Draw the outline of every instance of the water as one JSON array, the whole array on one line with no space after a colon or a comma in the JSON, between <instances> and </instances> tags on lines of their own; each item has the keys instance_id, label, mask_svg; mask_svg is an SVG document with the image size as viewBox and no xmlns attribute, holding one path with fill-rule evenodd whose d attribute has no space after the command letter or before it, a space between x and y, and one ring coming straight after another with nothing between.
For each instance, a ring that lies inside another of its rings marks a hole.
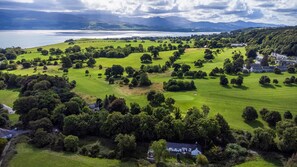
<instances>
[{"instance_id":1,"label":"water","mask_svg":"<svg viewBox=\"0 0 297 167\"><path fill-rule=\"evenodd\" d=\"M116 38L139 37L159 37L170 36L174 37L179 36L186 36L197 35L208 34L212 34L215 32L170 32L148 31L104 31L82 30L0 30L0 48L12 47L12 46L16 47L19 46L23 48L28 48L47 45L52 44L63 42L68 39L92 38L104 39L105 38Z\"/></svg>"}]
</instances>

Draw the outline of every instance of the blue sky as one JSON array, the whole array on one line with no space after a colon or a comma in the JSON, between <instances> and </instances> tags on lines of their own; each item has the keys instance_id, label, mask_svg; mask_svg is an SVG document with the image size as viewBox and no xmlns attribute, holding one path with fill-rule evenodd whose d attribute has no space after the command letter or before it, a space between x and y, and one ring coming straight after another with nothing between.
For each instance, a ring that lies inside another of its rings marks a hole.
<instances>
[{"instance_id":1,"label":"blue sky","mask_svg":"<svg viewBox=\"0 0 297 167\"><path fill-rule=\"evenodd\" d=\"M25 10L32 10L52 12L86 12L91 10L99 13L103 11L113 13L120 16L137 17L149 17L158 16L162 17L169 16L177 16L186 18L192 21L201 21L224 22L235 21L239 20L278 24L297 25L297 0L0 0L0 9Z\"/></svg>"}]
</instances>

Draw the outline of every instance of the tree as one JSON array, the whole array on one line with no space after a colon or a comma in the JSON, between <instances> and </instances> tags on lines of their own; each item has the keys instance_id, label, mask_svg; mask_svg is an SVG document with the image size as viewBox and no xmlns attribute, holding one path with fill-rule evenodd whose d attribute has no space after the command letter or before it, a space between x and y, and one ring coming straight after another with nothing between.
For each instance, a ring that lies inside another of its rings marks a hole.
<instances>
[{"instance_id":1,"label":"tree","mask_svg":"<svg viewBox=\"0 0 297 167\"><path fill-rule=\"evenodd\" d=\"M273 126L273 127L275 126L277 122L281 121L281 117L280 113L276 111L272 111L272 112L267 113L264 118L264 120L270 125L268 126Z\"/></svg>"},{"instance_id":2,"label":"tree","mask_svg":"<svg viewBox=\"0 0 297 167\"><path fill-rule=\"evenodd\" d=\"M142 63L151 63L152 62L152 58L151 55L147 54L143 54L140 58Z\"/></svg>"},{"instance_id":3,"label":"tree","mask_svg":"<svg viewBox=\"0 0 297 167\"><path fill-rule=\"evenodd\" d=\"M263 85L270 84L271 81L269 77L267 76L261 76L260 81L259 79L259 84Z\"/></svg>"},{"instance_id":4,"label":"tree","mask_svg":"<svg viewBox=\"0 0 297 167\"><path fill-rule=\"evenodd\" d=\"M170 98L166 98L165 103L167 106L172 107L174 105L175 101L174 99L169 97Z\"/></svg>"},{"instance_id":5,"label":"tree","mask_svg":"<svg viewBox=\"0 0 297 167\"><path fill-rule=\"evenodd\" d=\"M117 144L117 148L119 151L119 153L120 157L124 157L131 156L132 154L136 149L136 140L134 135L122 134L118 134L115 139L115 141Z\"/></svg>"},{"instance_id":6,"label":"tree","mask_svg":"<svg viewBox=\"0 0 297 167\"><path fill-rule=\"evenodd\" d=\"M226 76L224 75L220 77L220 85L224 86L228 85L229 82Z\"/></svg>"},{"instance_id":7,"label":"tree","mask_svg":"<svg viewBox=\"0 0 297 167\"><path fill-rule=\"evenodd\" d=\"M276 136L275 132L271 129L267 129L257 128L254 130L254 134L252 138L252 146L256 148L260 149L264 151L269 151L267 150L272 149L276 146L275 145L274 139Z\"/></svg>"},{"instance_id":8,"label":"tree","mask_svg":"<svg viewBox=\"0 0 297 167\"><path fill-rule=\"evenodd\" d=\"M85 75L88 76L89 74L89 70L85 70Z\"/></svg>"},{"instance_id":9,"label":"tree","mask_svg":"<svg viewBox=\"0 0 297 167\"><path fill-rule=\"evenodd\" d=\"M72 152L76 152L78 150L79 138L76 136L70 135L66 137L65 136L64 142L64 146L66 151Z\"/></svg>"},{"instance_id":10,"label":"tree","mask_svg":"<svg viewBox=\"0 0 297 167\"><path fill-rule=\"evenodd\" d=\"M140 113L141 112L141 108L139 104L137 103L130 103L130 112L134 115L136 115Z\"/></svg>"},{"instance_id":11,"label":"tree","mask_svg":"<svg viewBox=\"0 0 297 167\"><path fill-rule=\"evenodd\" d=\"M275 74L281 74L281 70L279 68L275 68L274 71Z\"/></svg>"},{"instance_id":12,"label":"tree","mask_svg":"<svg viewBox=\"0 0 297 167\"><path fill-rule=\"evenodd\" d=\"M41 118L41 119L34 121L30 121L29 124L31 129L36 130L40 128L41 128L48 132L52 131L53 125L50 119L48 118Z\"/></svg>"},{"instance_id":13,"label":"tree","mask_svg":"<svg viewBox=\"0 0 297 167\"><path fill-rule=\"evenodd\" d=\"M167 140L160 139L162 140L154 141L152 144L150 148L152 149L154 154L154 158L157 164L162 161L165 161L165 159L168 153L166 149L167 142L165 141Z\"/></svg>"},{"instance_id":14,"label":"tree","mask_svg":"<svg viewBox=\"0 0 297 167\"><path fill-rule=\"evenodd\" d=\"M37 129L33 136L32 141L32 142L36 147L41 148L46 146L50 144L51 140L50 139L50 135L45 131L41 128L39 129Z\"/></svg>"},{"instance_id":15,"label":"tree","mask_svg":"<svg viewBox=\"0 0 297 167\"><path fill-rule=\"evenodd\" d=\"M159 57L159 52L157 48L156 50L155 46L151 52L152 56L153 54L154 59L157 59L158 55Z\"/></svg>"},{"instance_id":16,"label":"tree","mask_svg":"<svg viewBox=\"0 0 297 167\"><path fill-rule=\"evenodd\" d=\"M234 78L231 79L231 83L232 85L236 84L236 79Z\"/></svg>"},{"instance_id":17,"label":"tree","mask_svg":"<svg viewBox=\"0 0 297 167\"><path fill-rule=\"evenodd\" d=\"M94 67L95 63L96 65L96 60L92 57L90 58L89 59L87 62L88 67Z\"/></svg>"},{"instance_id":18,"label":"tree","mask_svg":"<svg viewBox=\"0 0 297 167\"><path fill-rule=\"evenodd\" d=\"M183 73L184 73L190 70L191 68L189 65L185 64L184 63L181 67Z\"/></svg>"},{"instance_id":19,"label":"tree","mask_svg":"<svg viewBox=\"0 0 297 167\"><path fill-rule=\"evenodd\" d=\"M287 119L292 119L293 117L292 113L290 111L286 111L284 114L284 118Z\"/></svg>"},{"instance_id":20,"label":"tree","mask_svg":"<svg viewBox=\"0 0 297 167\"><path fill-rule=\"evenodd\" d=\"M71 59L67 56L66 57L62 57L61 60L63 69L64 68L71 68L72 67L72 63Z\"/></svg>"},{"instance_id":21,"label":"tree","mask_svg":"<svg viewBox=\"0 0 297 167\"><path fill-rule=\"evenodd\" d=\"M206 156L202 154L198 154L200 155L197 155L196 160L196 164L200 166L206 166L210 163L209 162Z\"/></svg>"},{"instance_id":22,"label":"tree","mask_svg":"<svg viewBox=\"0 0 297 167\"><path fill-rule=\"evenodd\" d=\"M121 65L113 65L111 69L111 74L116 77L119 75L119 76L123 75L124 69Z\"/></svg>"},{"instance_id":23,"label":"tree","mask_svg":"<svg viewBox=\"0 0 297 167\"><path fill-rule=\"evenodd\" d=\"M292 74L296 72L295 68L293 67L289 67L288 69L288 73L291 73Z\"/></svg>"},{"instance_id":24,"label":"tree","mask_svg":"<svg viewBox=\"0 0 297 167\"><path fill-rule=\"evenodd\" d=\"M128 74L128 77L132 77L135 71L131 66L129 66L125 68L126 73Z\"/></svg>"},{"instance_id":25,"label":"tree","mask_svg":"<svg viewBox=\"0 0 297 167\"><path fill-rule=\"evenodd\" d=\"M255 49L248 48L246 54L248 58L251 58L255 59L257 57L257 53Z\"/></svg>"},{"instance_id":26,"label":"tree","mask_svg":"<svg viewBox=\"0 0 297 167\"><path fill-rule=\"evenodd\" d=\"M243 78L244 77L240 76L236 79L236 85L241 86L243 83Z\"/></svg>"},{"instance_id":27,"label":"tree","mask_svg":"<svg viewBox=\"0 0 297 167\"><path fill-rule=\"evenodd\" d=\"M282 151L292 153L297 151L297 126L292 126L294 127L289 127L284 130L283 133L282 137L279 144Z\"/></svg>"},{"instance_id":28,"label":"tree","mask_svg":"<svg viewBox=\"0 0 297 167\"><path fill-rule=\"evenodd\" d=\"M226 154L228 158L230 158L234 160L238 160L239 158L247 155L248 153L246 148L240 146L240 145L233 143L231 143L227 145L225 150L225 154Z\"/></svg>"},{"instance_id":29,"label":"tree","mask_svg":"<svg viewBox=\"0 0 297 167\"><path fill-rule=\"evenodd\" d=\"M147 74L143 72L143 73L140 74L139 79L139 86L150 86L152 84L150 80L149 79Z\"/></svg>"},{"instance_id":30,"label":"tree","mask_svg":"<svg viewBox=\"0 0 297 167\"><path fill-rule=\"evenodd\" d=\"M45 56L48 55L49 52L47 50L43 50L42 49L41 54Z\"/></svg>"},{"instance_id":31,"label":"tree","mask_svg":"<svg viewBox=\"0 0 297 167\"><path fill-rule=\"evenodd\" d=\"M243 111L242 117L243 117L245 121L249 122L253 121L258 118L258 116L257 112L255 108L250 106L247 106Z\"/></svg>"},{"instance_id":32,"label":"tree","mask_svg":"<svg viewBox=\"0 0 297 167\"><path fill-rule=\"evenodd\" d=\"M273 83L276 85L280 82L276 79L273 79Z\"/></svg>"}]
</instances>

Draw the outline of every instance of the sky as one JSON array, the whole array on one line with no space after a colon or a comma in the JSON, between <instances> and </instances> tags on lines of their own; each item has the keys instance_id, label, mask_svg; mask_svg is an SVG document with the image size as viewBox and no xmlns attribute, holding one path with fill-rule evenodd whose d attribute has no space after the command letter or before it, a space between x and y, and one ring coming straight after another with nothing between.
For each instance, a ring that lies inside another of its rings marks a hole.
<instances>
[{"instance_id":1,"label":"sky","mask_svg":"<svg viewBox=\"0 0 297 167\"><path fill-rule=\"evenodd\" d=\"M269 23L291 25L297 25L297 0L0 0L0 9L23 10L28 10L52 12L80 12L97 11L99 13L103 11L112 13L119 16L128 17L152 17L157 16L161 17L172 16L177 16L185 18L192 21L230 22L239 20L265 23Z\"/></svg>"}]
</instances>

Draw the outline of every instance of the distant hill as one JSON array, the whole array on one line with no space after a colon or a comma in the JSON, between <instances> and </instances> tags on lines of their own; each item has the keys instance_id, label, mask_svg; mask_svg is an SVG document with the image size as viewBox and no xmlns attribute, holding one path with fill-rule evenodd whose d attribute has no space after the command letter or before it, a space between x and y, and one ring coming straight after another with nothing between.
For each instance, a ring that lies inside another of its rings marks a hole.
<instances>
[{"instance_id":1,"label":"distant hill","mask_svg":"<svg viewBox=\"0 0 297 167\"><path fill-rule=\"evenodd\" d=\"M277 27L282 25L267 24L241 21L231 22L221 22L217 23L209 22L193 22L180 17L165 17L137 18L121 17L105 12L92 11L84 13L69 13L47 12L5 10L0 10L0 30L11 30L20 29L24 30L45 29L49 30L50 29L60 30L79 29L106 30L137 30L160 31L189 31L212 32L222 32L231 31L244 28L257 27Z\"/></svg>"}]
</instances>

